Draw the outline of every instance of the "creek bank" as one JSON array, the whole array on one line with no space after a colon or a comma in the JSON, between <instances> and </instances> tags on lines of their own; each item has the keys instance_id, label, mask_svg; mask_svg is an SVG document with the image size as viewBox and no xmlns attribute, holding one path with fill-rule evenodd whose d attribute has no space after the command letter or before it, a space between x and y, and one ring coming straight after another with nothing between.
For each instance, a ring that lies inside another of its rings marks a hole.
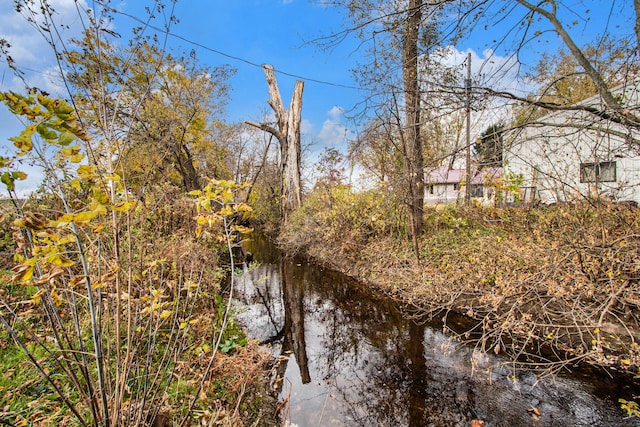
<instances>
[{"instance_id":1,"label":"creek bank","mask_svg":"<svg viewBox=\"0 0 640 427\"><path fill-rule=\"evenodd\" d=\"M639 331L637 315L640 298L635 260L639 252L640 238L634 231L639 222L639 211L615 209L596 212L569 211L565 208L550 215L546 212L518 211L482 212L482 220L474 223L473 219L455 220L454 225L426 232L421 241L422 259L416 260L406 239L387 234L358 238L357 230L343 230L340 239L320 226L314 229L289 227L280 234L277 242L285 252L304 254L319 263L343 273L394 299L402 305L405 316L425 321L452 312L469 318L469 330L450 330L464 340L472 340L479 349L505 355L524 368L554 372L581 362L600 367L613 374L635 375L640 365Z\"/></svg>"},{"instance_id":2,"label":"creek bank","mask_svg":"<svg viewBox=\"0 0 640 427\"><path fill-rule=\"evenodd\" d=\"M442 333L440 323L426 324L407 320L394 301L369 287L332 269L325 268L308 257L287 256L278 250L260 233L244 242L258 263L244 272L238 282L239 321L252 337L266 343L278 363L278 374L281 400L288 403L288 420L298 425L370 425L469 425L472 419L480 419L495 426L526 425L639 425L633 420L626 420L618 398L631 399L634 391L623 382L590 374L581 368L549 378L541 378L533 371L516 372L505 358L479 352ZM468 329L467 318L448 313L447 325L458 330ZM540 409L541 420L532 421L531 407Z\"/></svg>"}]
</instances>

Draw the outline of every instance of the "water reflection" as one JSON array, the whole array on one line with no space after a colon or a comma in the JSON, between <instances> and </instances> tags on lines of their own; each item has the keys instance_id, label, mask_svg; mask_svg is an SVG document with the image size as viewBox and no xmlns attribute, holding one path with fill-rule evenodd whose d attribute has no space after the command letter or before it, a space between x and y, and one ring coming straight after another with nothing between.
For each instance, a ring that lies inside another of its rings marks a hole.
<instances>
[{"instance_id":1,"label":"water reflection","mask_svg":"<svg viewBox=\"0 0 640 427\"><path fill-rule=\"evenodd\" d=\"M246 245L260 265L244 274L237 284L244 305L239 318L253 337L272 346L275 356L286 355L278 369L284 380L277 385L281 396L290 398L289 422L298 426L337 425L360 426L469 426L472 419L483 419L487 426L599 426L640 425L637 421L626 419L613 398L596 397L590 383L565 378L538 382L532 374L520 375L514 382L510 369L485 355L474 354L471 349L455 342L432 328L403 320L390 302L373 295L360 285L339 274L297 261L282 258L259 234ZM529 414L534 407L541 412L538 420Z\"/></svg>"}]
</instances>

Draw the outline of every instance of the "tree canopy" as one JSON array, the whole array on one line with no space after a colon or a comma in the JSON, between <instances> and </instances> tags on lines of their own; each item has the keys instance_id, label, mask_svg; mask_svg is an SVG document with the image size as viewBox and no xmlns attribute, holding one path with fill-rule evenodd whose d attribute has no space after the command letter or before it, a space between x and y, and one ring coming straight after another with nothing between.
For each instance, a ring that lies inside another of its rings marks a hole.
<instances>
[{"instance_id":1,"label":"tree canopy","mask_svg":"<svg viewBox=\"0 0 640 427\"><path fill-rule=\"evenodd\" d=\"M66 57L70 70L68 77L87 123L97 132L111 136L111 141L98 149L113 162L114 168L127 171L131 184L140 189L161 178L180 184L186 191L199 189L201 177L228 178L231 170L224 141L216 141L215 137L224 137L227 127L223 117L229 95L228 80L235 70L227 66L208 67L199 63L195 51L177 56L166 52L156 44L146 40L129 48L120 50L100 39L90 32L86 32L84 38L76 41L77 49L68 52ZM96 86L96 81L104 82Z\"/></svg>"}]
</instances>

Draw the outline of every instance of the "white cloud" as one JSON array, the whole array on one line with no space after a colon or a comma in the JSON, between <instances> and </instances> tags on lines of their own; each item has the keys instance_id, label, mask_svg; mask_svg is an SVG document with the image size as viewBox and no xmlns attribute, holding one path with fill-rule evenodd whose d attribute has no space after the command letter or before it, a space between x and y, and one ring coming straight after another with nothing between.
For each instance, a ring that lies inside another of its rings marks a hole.
<instances>
[{"instance_id":1,"label":"white cloud","mask_svg":"<svg viewBox=\"0 0 640 427\"><path fill-rule=\"evenodd\" d=\"M55 55L53 49L45 39L50 33L40 33L33 25L27 21L28 12L17 13L13 2L0 2L0 22L4 23L0 30L0 37L6 40L10 44L9 53L17 68L25 73L24 78L30 85L39 87L52 92L56 85L52 85L50 77L52 66L55 62ZM78 37L81 33L80 16L78 10L87 11L87 5L85 0L76 1L72 0L50 0L50 4L53 10L53 24L65 42L72 37ZM4 77L1 82L0 89L22 89L23 83L19 80L6 78L13 73L4 64L0 64L0 72ZM41 24L43 21L41 16L35 16L36 24ZM40 6L35 6L36 10Z\"/></svg>"},{"instance_id":2,"label":"white cloud","mask_svg":"<svg viewBox=\"0 0 640 427\"><path fill-rule=\"evenodd\" d=\"M459 50L452 46L449 46L444 49L442 60L443 64L451 66L464 66L464 75L466 75L466 62L468 53L471 52L471 75L475 85L491 88L498 91L507 91L522 94L531 89L520 75L519 64L515 53L509 55L501 56L491 49L485 49L483 52L479 53L471 49Z\"/></svg>"},{"instance_id":3,"label":"white cloud","mask_svg":"<svg viewBox=\"0 0 640 427\"><path fill-rule=\"evenodd\" d=\"M342 119L344 112L344 108L337 106L333 106L327 113L328 118L324 121L321 129L318 134L318 141L322 147L344 147L352 132L342 123Z\"/></svg>"},{"instance_id":4,"label":"white cloud","mask_svg":"<svg viewBox=\"0 0 640 427\"><path fill-rule=\"evenodd\" d=\"M302 119L301 122L300 126L301 134L306 135L311 135L313 131L314 127L312 123L307 119Z\"/></svg>"}]
</instances>

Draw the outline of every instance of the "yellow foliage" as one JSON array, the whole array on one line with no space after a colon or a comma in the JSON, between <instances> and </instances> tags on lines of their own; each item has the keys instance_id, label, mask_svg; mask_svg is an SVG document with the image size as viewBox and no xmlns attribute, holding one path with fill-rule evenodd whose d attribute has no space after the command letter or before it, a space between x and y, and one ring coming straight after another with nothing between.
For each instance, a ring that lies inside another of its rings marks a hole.
<instances>
[{"instance_id":1,"label":"yellow foliage","mask_svg":"<svg viewBox=\"0 0 640 427\"><path fill-rule=\"evenodd\" d=\"M111 206L111 209L118 212L127 212L134 208L136 204L135 202L130 202L125 201L118 203Z\"/></svg>"}]
</instances>

